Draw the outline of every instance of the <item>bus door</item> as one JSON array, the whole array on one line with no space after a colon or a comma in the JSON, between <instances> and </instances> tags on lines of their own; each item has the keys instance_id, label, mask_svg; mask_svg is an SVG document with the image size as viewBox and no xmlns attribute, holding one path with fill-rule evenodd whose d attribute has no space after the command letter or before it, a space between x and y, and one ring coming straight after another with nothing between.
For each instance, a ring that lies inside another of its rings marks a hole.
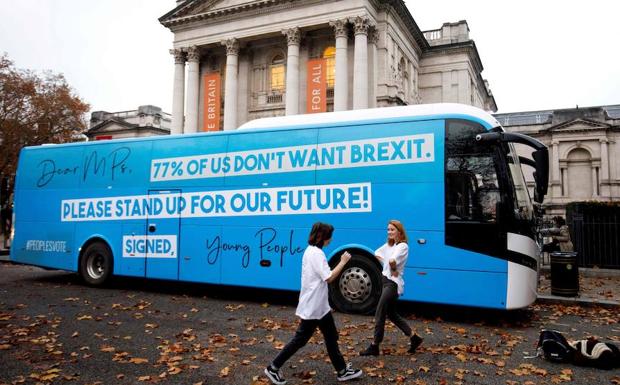
<instances>
[{"instance_id":1,"label":"bus door","mask_svg":"<svg viewBox=\"0 0 620 385\"><path fill-rule=\"evenodd\" d=\"M155 213L153 217L147 216L146 225L145 249L146 277L151 278L166 279L177 280L179 267L179 246L180 221L181 213L179 209L179 205L181 194L181 190L149 190L149 198L157 196L162 205L160 214ZM172 211L173 215L167 214ZM161 212L166 214L161 216Z\"/></svg>"}]
</instances>

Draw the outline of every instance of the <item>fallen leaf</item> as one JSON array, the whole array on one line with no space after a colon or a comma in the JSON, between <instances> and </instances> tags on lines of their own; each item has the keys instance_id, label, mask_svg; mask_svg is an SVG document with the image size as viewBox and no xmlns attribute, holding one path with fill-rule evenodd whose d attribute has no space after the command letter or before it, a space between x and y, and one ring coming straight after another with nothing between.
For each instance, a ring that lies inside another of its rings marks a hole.
<instances>
[{"instance_id":1,"label":"fallen leaf","mask_svg":"<svg viewBox=\"0 0 620 385\"><path fill-rule=\"evenodd\" d=\"M115 348L111 346L103 345L100 349L100 351L105 352L114 352L116 350Z\"/></svg>"},{"instance_id":2,"label":"fallen leaf","mask_svg":"<svg viewBox=\"0 0 620 385\"><path fill-rule=\"evenodd\" d=\"M227 367L223 368L220 372L219 376L222 377L227 377L229 374L230 369L227 365Z\"/></svg>"},{"instance_id":3,"label":"fallen leaf","mask_svg":"<svg viewBox=\"0 0 620 385\"><path fill-rule=\"evenodd\" d=\"M148 363L149 361L148 359L144 358L132 358L128 361L131 363L138 364Z\"/></svg>"},{"instance_id":4,"label":"fallen leaf","mask_svg":"<svg viewBox=\"0 0 620 385\"><path fill-rule=\"evenodd\" d=\"M182 372L182 369L178 367L175 366L168 369L168 373L174 375L178 374Z\"/></svg>"}]
</instances>

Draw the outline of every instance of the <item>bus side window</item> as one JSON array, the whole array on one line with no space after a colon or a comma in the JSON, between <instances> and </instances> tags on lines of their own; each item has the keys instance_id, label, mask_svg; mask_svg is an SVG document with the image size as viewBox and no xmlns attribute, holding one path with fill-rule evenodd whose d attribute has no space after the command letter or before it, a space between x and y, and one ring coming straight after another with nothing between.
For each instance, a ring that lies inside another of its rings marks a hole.
<instances>
[{"instance_id":1,"label":"bus side window","mask_svg":"<svg viewBox=\"0 0 620 385\"><path fill-rule=\"evenodd\" d=\"M470 220L474 219L476 210L475 203L475 177L472 173L465 171L448 171L446 183L447 199L447 220Z\"/></svg>"},{"instance_id":2,"label":"bus side window","mask_svg":"<svg viewBox=\"0 0 620 385\"><path fill-rule=\"evenodd\" d=\"M500 196L494 146L480 145L474 139L477 133L486 131L480 126L471 122L449 121L446 140L446 221L456 222L461 221L469 221L483 223L495 223L497 216L497 205L500 201Z\"/></svg>"},{"instance_id":3,"label":"bus side window","mask_svg":"<svg viewBox=\"0 0 620 385\"><path fill-rule=\"evenodd\" d=\"M497 181L497 176L493 164L493 158L489 156L469 154L465 157L456 157L449 159L446 175L446 221L462 221L495 222L497 216L496 209L497 205L500 201L500 193Z\"/></svg>"}]
</instances>

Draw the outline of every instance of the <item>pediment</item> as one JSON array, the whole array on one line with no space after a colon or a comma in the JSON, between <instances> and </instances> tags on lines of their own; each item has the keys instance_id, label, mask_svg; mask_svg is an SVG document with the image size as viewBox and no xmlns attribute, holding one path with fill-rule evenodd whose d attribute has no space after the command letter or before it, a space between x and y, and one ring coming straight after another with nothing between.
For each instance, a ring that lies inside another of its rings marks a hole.
<instances>
[{"instance_id":1,"label":"pediment","mask_svg":"<svg viewBox=\"0 0 620 385\"><path fill-rule=\"evenodd\" d=\"M577 132L590 131L605 130L610 128L611 126L605 123L593 120L587 119L575 119L565 122L561 123L557 125L549 127L547 130L555 133L566 132Z\"/></svg>"},{"instance_id":2,"label":"pediment","mask_svg":"<svg viewBox=\"0 0 620 385\"><path fill-rule=\"evenodd\" d=\"M221 15L235 13L250 9L261 8L278 4L284 2L292 2L300 0L197 0L193 1L187 1L181 4L171 11L160 18L159 20L162 24L166 25L185 20L208 18Z\"/></svg>"},{"instance_id":3,"label":"pediment","mask_svg":"<svg viewBox=\"0 0 620 385\"><path fill-rule=\"evenodd\" d=\"M193 14L200 14L205 12L216 11L226 9L236 8L243 5L248 5L248 6L252 3L259 3L265 1L259 1L237 0L213 0L209 1L205 1L201 6L196 7Z\"/></svg>"},{"instance_id":4,"label":"pediment","mask_svg":"<svg viewBox=\"0 0 620 385\"><path fill-rule=\"evenodd\" d=\"M121 120L110 119L102 122L89 129L87 133L98 133L98 134L102 133L115 132L120 130L124 130L136 127L138 126Z\"/></svg>"}]
</instances>

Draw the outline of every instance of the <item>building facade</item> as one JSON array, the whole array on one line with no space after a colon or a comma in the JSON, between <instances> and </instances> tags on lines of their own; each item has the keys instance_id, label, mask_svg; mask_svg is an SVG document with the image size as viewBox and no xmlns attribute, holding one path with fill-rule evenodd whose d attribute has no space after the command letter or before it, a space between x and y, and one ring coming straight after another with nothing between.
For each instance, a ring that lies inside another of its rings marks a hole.
<instances>
[{"instance_id":1,"label":"building facade","mask_svg":"<svg viewBox=\"0 0 620 385\"><path fill-rule=\"evenodd\" d=\"M158 20L174 34L173 47L170 51L174 59L173 105L171 131L175 133L234 129L250 120L263 117L423 103L454 102L473 105L488 111L497 111L495 101L487 83L482 77L483 66L466 22L446 23L440 29L422 32L402 0L344 0L336 1L314 0L181 0L175 8Z\"/></svg>"},{"instance_id":2,"label":"building facade","mask_svg":"<svg viewBox=\"0 0 620 385\"><path fill-rule=\"evenodd\" d=\"M549 189L543 205L548 215L565 215L565 204L576 201L620 201L620 104L608 106L496 114L496 118L507 131L522 133L537 139L549 147ZM524 167L528 184L533 190L534 184L531 167ZM520 147L516 150L524 156L530 157L525 147Z\"/></svg>"},{"instance_id":3,"label":"building facade","mask_svg":"<svg viewBox=\"0 0 620 385\"><path fill-rule=\"evenodd\" d=\"M161 108L150 105L141 106L136 110L116 112L96 111L92 113L88 129L85 134L89 140L99 140L127 138L170 134L171 117L170 114L163 112Z\"/></svg>"}]
</instances>

